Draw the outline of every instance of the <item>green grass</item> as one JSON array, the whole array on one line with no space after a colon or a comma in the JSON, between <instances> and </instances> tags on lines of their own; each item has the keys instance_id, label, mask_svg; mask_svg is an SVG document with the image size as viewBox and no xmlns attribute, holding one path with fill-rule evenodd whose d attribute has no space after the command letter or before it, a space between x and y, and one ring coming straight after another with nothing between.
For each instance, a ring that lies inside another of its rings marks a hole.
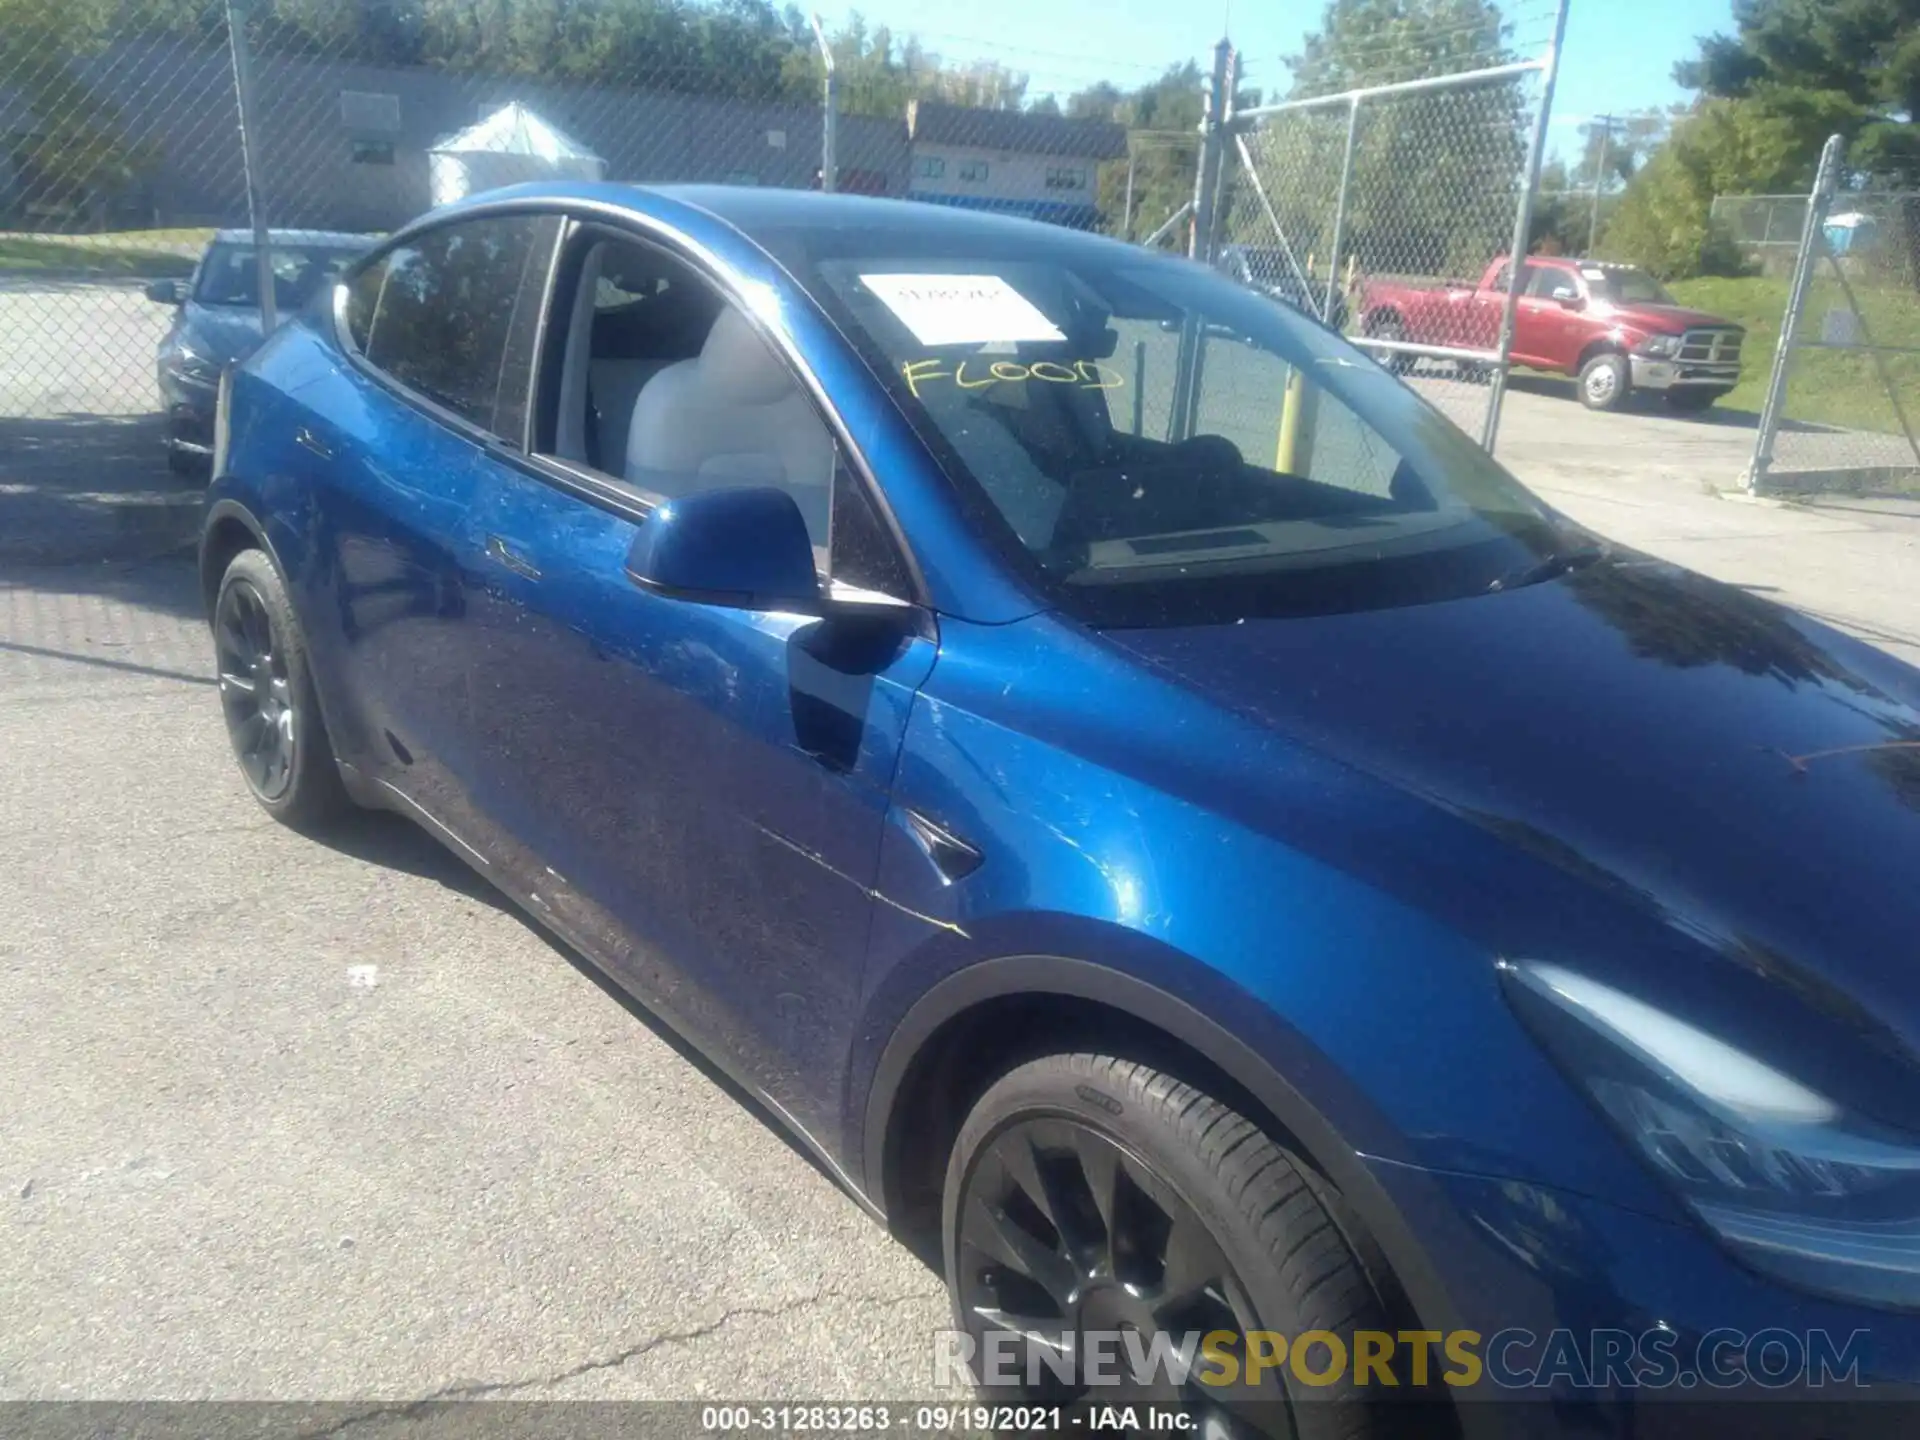
<instances>
[{"instance_id":1,"label":"green grass","mask_svg":"<svg viewBox=\"0 0 1920 1440\"><path fill-rule=\"evenodd\" d=\"M164 230L81 236L0 235L0 272L43 272L111 276L182 277L191 272L196 251L212 233L204 230Z\"/></svg>"},{"instance_id":2,"label":"green grass","mask_svg":"<svg viewBox=\"0 0 1920 1440\"><path fill-rule=\"evenodd\" d=\"M1870 354L1804 350L1798 352L1790 378L1785 414L1791 420L1887 433L1897 432L1897 417ZM1742 381L1720 404L1725 408L1758 412L1762 407L1787 298L1788 282L1783 277L1701 278L1669 286L1679 302L1746 326ZM1920 294L1878 281L1869 284L1850 276L1874 344L1920 348ZM1820 340L1827 311L1847 309L1846 295L1831 273L1814 281L1800 332L1801 341ZM1911 420L1920 425L1920 354L1882 357Z\"/></svg>"}]
</instances>

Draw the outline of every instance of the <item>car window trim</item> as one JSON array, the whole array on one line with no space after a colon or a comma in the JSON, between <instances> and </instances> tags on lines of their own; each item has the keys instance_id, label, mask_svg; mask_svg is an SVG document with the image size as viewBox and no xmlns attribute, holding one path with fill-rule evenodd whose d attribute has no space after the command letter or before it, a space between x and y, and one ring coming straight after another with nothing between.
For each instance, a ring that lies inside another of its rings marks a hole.
<instances>
[{"instance_id":1,"label":"car window trim","mask_svg":"<svg viewBox=\"0 0 1920 1440\"><path fill-rule=\"evenodd\" d=\"M553 291L556 281L559 258L574 227L572 218L558 209L534 214L549 213L558 223L535 301L538 306L533 341L532 362L527 369L519 434L508 441L519 454L531 454L534 431L534 421L540 394L540 374L544 356ZM497 383L494 406L496 417L504 392ZM526 296L524 282L521 292L516 295L516 307Z\"/></svg>"},{"instance_id":2,"label":"car window trim","mask_svg":"<svg viewBox=\"0 0 1920 1440\"><path fill-rule=\"evenodd\" d=\"M353 280L401 249L406 248L423 236L477 217L466 211L452 217L434 217L433 224L417 224L391 236L387 242L352 265L335 283L330 314L336 345L358 371L429 416L499 456L511 459L521 458L532 410L531 405L523 422L520 444L476 423L402 381L370 360L354 341L345 314ZM564 222L560 234L564 234L566 216L556 209L525 205L521 213L550 214ZM546 293L543 289L541 321L544 326ZM381 277L382 302L389 276ZM494 408L497 413L499 390L496 382ZM547 285L551 284L552 263L550 259ZM557 233L554 248L557 255L560 237Z\"/></svg>"}]
</instances>

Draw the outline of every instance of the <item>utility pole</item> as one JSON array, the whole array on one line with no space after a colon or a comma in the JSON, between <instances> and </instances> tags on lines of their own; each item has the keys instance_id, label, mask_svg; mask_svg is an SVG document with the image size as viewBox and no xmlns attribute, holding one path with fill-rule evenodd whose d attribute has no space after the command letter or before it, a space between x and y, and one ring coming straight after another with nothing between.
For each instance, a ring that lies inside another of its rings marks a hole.
<instances>
[{"instance_id":1,"label":"utility pole","mask_svg":"<svg viewBox=\"0 0 1920 1440\"><path fill-rule=\"evenodd\" d=\"M244 184L250 225L253 234L263 333L270 336L277 327L277 312L268 221L261 177L258 116L246 25L251 11L251 0L227 0L226 10L230 41L231 63L234 77Z\"/></svg>"},{"instance_id":2,"label":"utility pole","mask_svg":"<svg viewBox=\"0 0 1920 1440\"><path fill-rule=\"evenodd\" d=\"M1205 109L1200 125L1200 140L1188 251L1189 257L1207 265L1213 262L1222 183L1226 180L1224 153L1232 137L1230 129L1239 57L1230 40L1224 37L1215 45L1213 71L1205 92ZM1178 441L1190 437L1197 405L1204 355L1204 330L1196 313L1188 310L1181 326L1168 439Z\"/></svg>"},{"instance_id":3,"label":"utility pole","mask_svg":"<svg viewBox=\"0 0 1920 1440\"><path fill-rule=\"evenodd\" d=\"M1206 92L1206 109L1201 122L1201 146L1195 184L1193 226L1189 246L1189 257L1211 264L1220 184L1223 177L1224 153L1229 137L1228 127L1237 77L1238 53L1227 38L1214 46L1214 67Z\"/></svg>"},{"instance_id":4,"label":"utility pole","mask_svg":"<svg viewBox=\"0 0 1920 1440\"><path fill-rule=\"evenodd\" d=\"M820 17L816 12L809 17L824 68L822 131L821 186L823 192L834 192L838 187L837 144L837 80L835 60Z\"/></svg>"}]
</instances>

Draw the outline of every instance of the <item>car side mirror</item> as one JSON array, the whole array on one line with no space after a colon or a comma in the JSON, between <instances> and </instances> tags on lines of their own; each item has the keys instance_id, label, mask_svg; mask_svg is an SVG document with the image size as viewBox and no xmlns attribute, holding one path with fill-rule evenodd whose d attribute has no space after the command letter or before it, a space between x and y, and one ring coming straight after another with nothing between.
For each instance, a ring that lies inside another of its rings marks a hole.
<instances>
[{"instance_id":1,"label":"car side mirror","mask_svg":"<svg viewBox=\"0 0 1920 1440\"><path fill-rule=\"evenodd\" d=\"M184 299L180 282L172 279L162 279L150 282L145 288L144 294L149 300L166 305L180 305Z\"/></svg>"},{"instance_id":2,"label":"car side mirror","mask_svg":"<svg viewBox=\"0 0 1920 1440\"><path fill-rule=\"evenodd\" d=\"M1582 308L1584 303L1576 289L1569 287L1562 286L1554 288L1550 297L1564 308L1576 310Z\"/></svg>"},{"instance_id":3,"label":"car side mirror","mask_svg":"<svg viewBox=\"0 0 1920 1440\"><path fill-rule=\"evenodd\" d=\"M641 525L626 562L627 575L635 584L664 596L741 609L821 614L823 602L810 535L795 499L783 489L763 486L708 490L674 498L656 506Z\"/></svg>"}]
</instances>

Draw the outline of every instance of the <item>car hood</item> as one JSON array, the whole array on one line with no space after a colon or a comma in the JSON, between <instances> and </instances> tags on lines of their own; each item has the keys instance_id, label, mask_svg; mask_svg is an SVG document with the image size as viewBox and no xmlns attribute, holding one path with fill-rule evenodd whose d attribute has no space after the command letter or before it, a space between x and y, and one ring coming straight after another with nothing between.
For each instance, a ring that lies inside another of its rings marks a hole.
<instances>
[{"instance_id":1,"label":"car hood","mask_svg":"<svg viewBox=\"0 0 1920 1440\"><path fill-rule=\"evenodd\" d=\"M193 350L219 365L246 359L261 343L263 338L262 317L257 309L240 307L206 306L190 301L183 307L176 335Z\"/></svg>"},{"instance_id":2,"label":"car hood","mask_svg":"<svg viewBox=\"0 0 1920 1440\"><path fill-rule=\"evenodd\" d=\"M1691 328L1742 329L1738 325L1719 316L1677 305L1633 304L1615 304L1611 307L1614 315L1653 332L1679 334Z\"/></svg>"},{"instance_id":3,"label":"car hood","mask_svg":"<svg viewBox=\"0 0 1920 1440\"><path fill-rule=\"evenodd\" d=\"M1778 972L1794 990L1832 990L1913 1036L1920 1015L1920 673L1846 636L1747 594L1654 561L1607 560L1552 581L1470 599L1364 613L1194 628L1108 632L1110 639L1210 700L1453 813L1493 837L1637 907L1754 970Z\"/></svg>"}]
</instances>

